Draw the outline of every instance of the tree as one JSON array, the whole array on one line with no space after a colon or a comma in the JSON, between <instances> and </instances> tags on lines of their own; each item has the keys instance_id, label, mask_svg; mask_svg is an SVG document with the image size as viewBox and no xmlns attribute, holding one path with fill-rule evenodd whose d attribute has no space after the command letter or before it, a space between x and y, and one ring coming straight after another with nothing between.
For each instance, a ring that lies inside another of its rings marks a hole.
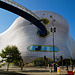
<instances>
[{"instance_id":1,"label":"tree","mask_svg":"<svg viewBox=\"0 0 75 75\"><path fill-rule=\"evenodd\" d=\"M0 55L3 59L2 60L7 62L7 72L9 68L9 64L12 62L17 62L15 61L20 62L22 60L21 53L20 53L18 48L14 45L9 46L11 45L6 46L3 50L2 48L2 50L0 54Z\"/></svg>"}]
</instances>

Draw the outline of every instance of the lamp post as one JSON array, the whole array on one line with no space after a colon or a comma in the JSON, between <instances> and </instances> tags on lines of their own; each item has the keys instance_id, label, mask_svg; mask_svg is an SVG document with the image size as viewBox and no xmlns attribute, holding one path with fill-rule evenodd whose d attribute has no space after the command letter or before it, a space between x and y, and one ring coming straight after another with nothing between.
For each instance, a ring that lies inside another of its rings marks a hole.
<instances>
[{"instance_id":1,"label":"lamp post","mask_svg":"<svg viewBox=\"0 0 75 75\"><path fill-rule=\"evenodd\" d=\"M52 22L52 24L51 31L53 35L53 60L55 64L55 53L54 42L54 33L56 32L56 28L54 26L53 22L55 22L55 19L52 18L52 16L49 17L53 19ZM56 67L54 63L54 73L56 71Z\"/></svg>"}]
</instances>

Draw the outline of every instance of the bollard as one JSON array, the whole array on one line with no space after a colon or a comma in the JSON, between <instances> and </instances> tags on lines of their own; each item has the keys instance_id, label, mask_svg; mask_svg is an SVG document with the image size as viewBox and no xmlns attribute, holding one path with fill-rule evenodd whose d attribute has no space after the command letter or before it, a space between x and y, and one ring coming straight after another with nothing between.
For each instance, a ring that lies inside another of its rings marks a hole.
<instances>
[{"instance_id":1,"label":"bollard","mask_svg":"<svg viewBox=\"0 0 75 75\"><path fill-rule=\"evenodd\" d=\"M50 72L52 72L52 67L50 67Z\"/></svg>"},{"instance_id":2,"label":"bollard","mask_svg":"<svg viewBox=\"0 0 75 75\"><path fill-rule=\"evenodd\" d=\"M60 74L60 67L57 67L57 74Z\"/></svg>"},{"instance_id":3,"label":"bollard","mask_svg":"<svg viewBox=\"0 0 75 75\"><path fill-rule=\"evenodd\" d=\"M49 65L48 63L48 67L49 69Z\"/></svg>"}]
</instances>

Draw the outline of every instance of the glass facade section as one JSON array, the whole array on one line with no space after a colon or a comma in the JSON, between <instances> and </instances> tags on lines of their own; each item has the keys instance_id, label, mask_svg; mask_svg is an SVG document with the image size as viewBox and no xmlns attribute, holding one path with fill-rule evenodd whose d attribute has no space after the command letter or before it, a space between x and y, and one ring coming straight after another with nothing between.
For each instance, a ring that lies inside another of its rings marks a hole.
<instances>
[{"instance_id":1,"label":"glass facade section","mask_svg":"<svg viewBox=\"0 0 75 75\"><path fill-rule=\"evenodd\" d=\"M42 32L41 34L41 31L37 30L36 33L37 36L42 37L49 37L51 34L50 30L47 29L47 35L45 36L41 36Z\"/></svg>"},{"instance_id":2,"label":"glass facade section","mask_svg":"<svg viewBox=\"0 0 75 75\"><path fill-rule=\"evenodd\" d=\"M53 46L49 45L48 46L44 45L31 45L33 46L29 46L27 49L30 51L42 51L49 52L53 52ZM59 47L58 49L55 45L54 47L54 51L57 52L59 51Z\"/></svg>"},{"instance_id":3,"label":"glass facade section","mask_svg":"<svg viewBox=\"0 0 75 75\"><path fill-rule=\"evenodd\" d=\"M43 18L41 19L44 25L48 25L50 22L47 18Z\"/></svg>"}]
</instances>

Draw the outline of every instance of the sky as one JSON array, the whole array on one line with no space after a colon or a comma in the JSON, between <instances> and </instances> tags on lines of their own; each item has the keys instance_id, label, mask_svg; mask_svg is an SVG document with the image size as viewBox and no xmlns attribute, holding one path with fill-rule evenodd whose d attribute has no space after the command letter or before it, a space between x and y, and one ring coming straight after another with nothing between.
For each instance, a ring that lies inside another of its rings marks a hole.
<instances>
[{"instance_id":1,"label":"sky","mask_svg":"<svg viewBox=\"0 0 75 75\"><path fill-rule=\"evenodd\" d=\"M20 4L28 9L32 11L39 10L46 10L55 12L59 14L65 18L69 24L69 31L71 36L75 41L75 0L12 0ZM0 34L9 28L12 24L19 16L15 14L1 8L0 9Z\"/></svg>"}]
</instances>

